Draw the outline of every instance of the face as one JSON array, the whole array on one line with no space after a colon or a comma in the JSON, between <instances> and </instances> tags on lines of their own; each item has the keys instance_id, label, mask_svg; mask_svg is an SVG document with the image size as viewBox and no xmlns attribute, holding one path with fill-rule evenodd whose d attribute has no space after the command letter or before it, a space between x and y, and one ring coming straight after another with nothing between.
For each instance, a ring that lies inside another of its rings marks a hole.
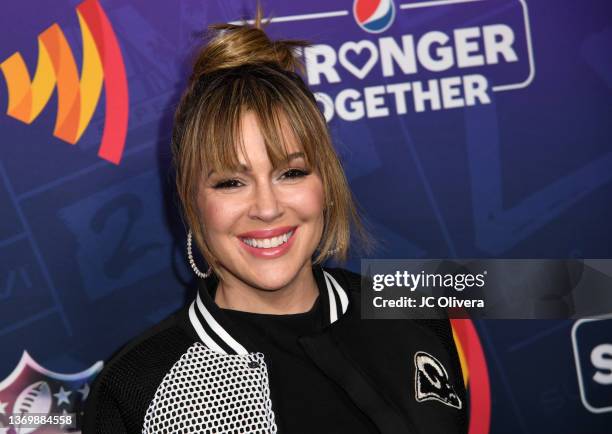
<instances>
[{"instance_id":1,"label":"face","mask_svg":"<svg viewBox=\"0 0 612 434\"><path fill-rule=\"evenodd\" d=\"M199 188L197 204L204 230L205 241L217 260L223 282L232 281L265 290L278 290L291 284L310 271L312 255L320 241L323 229L324 190L320 176L306 165L305 157L293 139L287 145L289 159L285 165L274 168L267 155L265 144L254 114L248 111L242 118L242 138L246 155L239 155L240 169L234 172L213 172L204 176Z\"/></svg>"}]
</instances>

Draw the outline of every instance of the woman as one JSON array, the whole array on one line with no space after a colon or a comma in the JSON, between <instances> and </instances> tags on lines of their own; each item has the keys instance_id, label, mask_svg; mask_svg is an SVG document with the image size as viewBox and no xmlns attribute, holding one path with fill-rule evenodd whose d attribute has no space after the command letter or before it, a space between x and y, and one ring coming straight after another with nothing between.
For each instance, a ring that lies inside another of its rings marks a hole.
<instances>
[{"instance_id":1,"label":"woman","mask_svg":"<svg viewBox=\"0 0 612 434\"><path fill-rule=\"evenodd\" d=\"M190 82L177 109L173 137L173 154L177 172L177 187L188 226L188 256L192 267L201 280L195 301L123 349L98 376L87 403L84 433L394 433L438 432L447 434L465 431L465 400L460 369L447 321L364 321L360 320L359 276L344 269L323 269L319 264L327 258L346 259L351 229L363 234L347 183L315 99L295 70L298 64L292 50L305 44L301 41L270 41L262 29L260 12L253 26L213 25L216 35L199 53ZM192 251L192 238L210 267L203 273L195 263Z\"/></svg>"}]
</instances>

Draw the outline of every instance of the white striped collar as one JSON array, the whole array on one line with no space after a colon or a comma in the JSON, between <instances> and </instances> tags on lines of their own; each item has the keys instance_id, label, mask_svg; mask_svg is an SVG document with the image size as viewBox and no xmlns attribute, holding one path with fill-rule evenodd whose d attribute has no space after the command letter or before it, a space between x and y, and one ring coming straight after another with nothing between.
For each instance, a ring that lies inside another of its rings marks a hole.
<instances>
[{"instance_id":1,"label":"white striped collar","mask_svg":"<svg viewBox=\"0 0 612 434\"><path fill-rule=\"evenodd\" d=\"M249 351L229 333L223 323L227 325L227 321L208 293L208 289L203 284L204 290L198 292L195 300L191 303L188 312L190 322L197 335L204 345L213 351L226 354L248 355ZM325 314L329 321L327 325L334 323L347 311L349 303L348 293L331 274L320 267L312 267L319 290L321 299L325 301ZM216 285L216 281L209 278L207 283Z\"/></svg>"}]
</instances>

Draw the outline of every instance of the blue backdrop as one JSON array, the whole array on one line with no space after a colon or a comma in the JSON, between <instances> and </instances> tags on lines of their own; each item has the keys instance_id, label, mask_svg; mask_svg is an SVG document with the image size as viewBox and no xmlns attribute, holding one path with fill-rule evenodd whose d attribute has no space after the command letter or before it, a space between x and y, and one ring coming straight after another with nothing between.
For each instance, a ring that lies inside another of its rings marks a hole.
<instances>
[{"instance_id":1,"label":"blue backdrop","mask_svg":"<svg viewBox=\"0 0 612 434\"><path fill-rule=\"evenodd\" d=\"M308 2L262 1L266 14L276 18L268 27L271 36L304 38L316 45L304 52L307 82L320 100L355 195L375 237L383 242L375 258L468 257L531 258L609 258L612 254L612 95L612 6L608 0L494 0L390 1L312 0ZM85 84L58 77L57 86L39 115L31 115L36 97L36 81L28 88L42 54L37 37L55 23L62 29L80 74L84 48L77 10L81 1L23 0L3 3L0 15L0 111L0 344L0 414L13 408L20 392L35 378L50 378L51 390L72 388L70 406L86 398L86 387L94 372L80 372L108 357L127 341L180 307L191 295L193 280L185 259L185 232L178 216L171 171L169 141L172 114L190 68L190 58L206 25L254 16L254 2L244 0L216 1L87 0L84 5L95 9L98 21L85 19L94 37L104 79L100 99L80 95L95 103L95 112L74 144L54 134L62 89L78 89ZM600 345L612 345L612 318L592 322L556 321L482 321L475 324L485 357L490 387L479 392L490 397L491 427L472 428L472 433L605 433L612 427L612 365L592 362L591 351ZM127 120L127 136L115 138L116 161L98 155L103 135L119 131ZM8 59L18 51L30 75L9 71ZM9 112L10 98L31 116L28 124ZM31 357L29 374L18 366L25 350ZM352 257L348 268L359 270L359 257ZM599 371L608 381L597 382L592 375ZM123 71L128 95L120 94ZM87 104L71 101L77 113ZM120 55L111 51L113 39L118 43ZM489 414L489 408L479 408L471 414ZM471 369L470 376L484 375Z\"/></svg>"}]
</instances>

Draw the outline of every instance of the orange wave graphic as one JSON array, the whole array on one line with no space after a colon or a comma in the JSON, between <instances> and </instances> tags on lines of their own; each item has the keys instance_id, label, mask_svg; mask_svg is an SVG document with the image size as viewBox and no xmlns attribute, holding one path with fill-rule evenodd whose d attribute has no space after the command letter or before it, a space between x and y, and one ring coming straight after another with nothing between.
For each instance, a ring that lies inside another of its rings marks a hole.
<instances>
[{"instance_id":1,"label":"orange wave graphic","mask_svg":"<svg viewBox=\"0 0 612 434\"><path fill-rule=\"evenodd\" d=\"M121 51L109 20L97 0L87 0L76 7L82 38L83 53L80 77L72 51L61 28L55 23L38 35L38 58L35 73L32 80L21 54L16 52L0 64L0 68L7 84L8 94L7 115L27 124L32 123L39 115L48 102L54 90L57 89L57 113L53 136L74 145L80 138L89 124L98 104L104 86L106 94L106 112L104 132L98 156L119 165L123 151L127 131L128 103L127 81Z\"/></svg>"}]
</instances>

